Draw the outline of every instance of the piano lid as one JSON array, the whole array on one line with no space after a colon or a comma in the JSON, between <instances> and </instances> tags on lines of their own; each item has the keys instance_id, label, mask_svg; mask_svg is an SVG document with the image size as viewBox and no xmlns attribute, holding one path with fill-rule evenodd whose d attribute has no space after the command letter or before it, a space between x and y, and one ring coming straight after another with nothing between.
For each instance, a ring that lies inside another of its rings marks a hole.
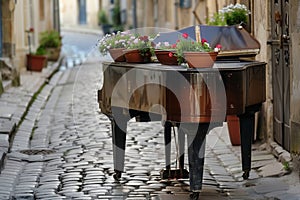
<instances>
[{"instance_id":1,"label":"piano lid","mask_svg":"<svg viewBox=\"0 0 300 200\"><path fill-rule=\"evenodd\" d=\"M229 56L237 57L246 56L254 56L258 54L260 49L260 43L249 33L242 27L237 25L238 26L218 26L198 25L200 28L200 32L201 38L205 38L212 47L214 47L218 44L221 44L222 46L221 52L219 53L218 57ZM164 32L160 33L153 41L156 45L159 42L168 42L171 44L175 44L180 37L181 33L187 33L191 39L195 40L195 26L191 26L172 32Z\"/></svg>"}]
</instances>

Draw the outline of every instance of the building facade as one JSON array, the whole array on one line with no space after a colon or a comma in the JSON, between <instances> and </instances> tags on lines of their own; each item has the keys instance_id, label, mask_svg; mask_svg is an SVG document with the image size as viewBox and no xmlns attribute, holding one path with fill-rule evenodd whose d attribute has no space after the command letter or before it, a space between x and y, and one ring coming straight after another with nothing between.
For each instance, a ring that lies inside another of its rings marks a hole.
<instances>
[{"instance_id":1,"label":"building facade","mask_svg":"<svg viewBox=\"0 0 300 200\"><path fill-rule=\"evenodd\" d=\"M33 53L39 44L39 34L44 31L48 30L52 30L59 27L59 22L55 16L58 15L58 11L54 12L58 5L58 0L24 0L20 1L12 0L1 0L0 5L1 14L0 25L0 44L1 70L2 78L9 79L13 79L13 84L18 85L19 81L18 81L20 72L26 70L26 54L29 53L28 38L27 34L25 31L30 29L34 30L31 35L31 48Z\"/></svg>"},{"instance_id":2,"label":"building facade","mask_svg":"<svg viewBox=\"0 0 300 200\"><path fill-rule=\"evenodd\" d=\"M230 4L241 3L247 6L250 11L247 29L261 44L260 52L256 57L256 59L267 63L266 83L267 93L267 99L263 106L261 114L261 120L260 137L268 141L274 141L278 143L285 149L292 153L300 154L300 58L298 55L300 51L300 4L299 0L233 0L122 0L120 3L122 22L126 29L146 27L157 27L166 28L174 30L193 25L200 24L205 24L210 17L221 8ZM69 0L64 0L65 6L62 7L63 23L68 21L72 24L79 24L79 20L80 14L76 13L80 8L79 4L83 1L86 3L86 23L95 27L97 19L97 12L95 8L105 10L109 17L112 11L115 1L111 0L102 0L94 2L94 8L89 7L88 1L81 0L75 1L75 10L73 15L65 13L71 12L67 4L71 4Z\"/></svg>"}]
</instances>

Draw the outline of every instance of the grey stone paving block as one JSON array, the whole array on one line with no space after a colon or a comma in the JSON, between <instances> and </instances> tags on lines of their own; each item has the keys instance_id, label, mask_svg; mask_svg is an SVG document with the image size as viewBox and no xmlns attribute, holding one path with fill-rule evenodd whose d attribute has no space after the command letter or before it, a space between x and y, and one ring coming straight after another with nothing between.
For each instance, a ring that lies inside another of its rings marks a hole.
<instances>
[{"instance_id":1,"label":"grey stone paving block","mask_svg":"<svg viewBox=\"0 0 300 200\"><path fill-rule=\"evenodd\" d=\"M259 194L265 194L277 191L285 191L287 190L289 186L285 183L283 182L277 181L273 180L275 181L268 181L261 184L259 184L256 186L252 188Z\"/></svg>"}]
</instances>

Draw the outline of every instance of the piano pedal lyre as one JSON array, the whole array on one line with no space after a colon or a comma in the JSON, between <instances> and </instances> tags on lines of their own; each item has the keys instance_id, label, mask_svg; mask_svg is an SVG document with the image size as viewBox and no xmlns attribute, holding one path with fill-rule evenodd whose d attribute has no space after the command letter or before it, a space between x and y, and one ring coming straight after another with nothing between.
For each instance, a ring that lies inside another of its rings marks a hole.
<instances>
[{"instance_id":1,"label":"piano pedal lyre","mask_svg":"<svg viewBox=\"0 0 300 200\"><path fill-rule=\"evenodd\" d=\"M163 169L160 171L161 179L188 179L189 177L189 172L185 169Z\"/></svg>"}]
</instances>

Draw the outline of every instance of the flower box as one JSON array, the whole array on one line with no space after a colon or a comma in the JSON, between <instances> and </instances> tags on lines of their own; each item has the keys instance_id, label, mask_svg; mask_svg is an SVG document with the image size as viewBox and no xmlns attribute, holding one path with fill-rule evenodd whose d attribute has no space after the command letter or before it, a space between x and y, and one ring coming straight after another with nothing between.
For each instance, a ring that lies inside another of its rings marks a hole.
<instances>
[{"instance_id":1,"label":"flower box","mask_svg":"<svg viewBox=\"0 0 300 200\"><path fill-rule=\"evenodd\" d=\"M155 54L159 62L164 65L179 65L178 60L177 62L177 57L173 54L175 54L175 51L161 50L155 50Z\"/></svg>"},{"instance_id":2,"label":"flower box","mask_svg":"<svg viewBox=\"0 0 300 200\"><path fill-rule=\"evenodd\" d=\"M213 66L218 54L218 52L183 52L184 56L185 59L189 66L189 67L194 68L209 68Z\"/></svg>"},{"instance_id":3,"label":"flower box","mask_svg":"<svg viewBox=\"0 0 300 200\"><path fill-rule=\"evenodd\" d=\"M27 56L27 70L32 71L38 71L38 72L42 71L43 68L47 66L47 57L43 55L38 55L30 54L25 55Z\"/></svg>"},{"instance_id":4,"label":"flower box","mask_svg":"<svg viewBox=\"0 0 300 200\"><path fill-rule=\"evenodd\" d=\"M152 55L150 51L150 49L142 55L140 51L141 50L135 49L127 49L122 51L125 53L126 62L131 63L147 63L151 61L151 57Z\"/></svg>"},{"instance_id":5,"label":"flower box","mask_svg":"<svg viewBox=\"0 0 300 200\"><path fill-rule=\"evenodd\" d=\"M115 62L125 62L126 60L123 50L125 50L125 48L113 48L108 50L111 56Z\"/></svg>"}]
</instances>

